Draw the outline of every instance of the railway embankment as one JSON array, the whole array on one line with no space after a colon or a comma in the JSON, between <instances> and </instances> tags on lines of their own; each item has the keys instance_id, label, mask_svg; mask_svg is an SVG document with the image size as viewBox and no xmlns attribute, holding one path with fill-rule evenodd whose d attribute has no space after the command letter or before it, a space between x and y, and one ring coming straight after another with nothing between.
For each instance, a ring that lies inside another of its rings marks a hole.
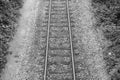
<instances>
[{"instance_id":1,"label":"railway embankment","mask_svg":"<svg viewBox=\"0 0 120 80\"><path fill-rule=\"evenodd\" d=\"M92 79L99 80L108 80L108 76L106 72L105 65L105 63L103 59L103 48L107 43L105 39L104 39L102 35L103 35L100 30L95 28L96 19L94 17L94 12L93 14L90 0L82 0L80 1L76 0L76 2L70 5L73 5L73 15L75 18L76 26L76 30L75 28L76 33L75 35L77 36L79 41L80 41L82 42L78 43L80 46L81 49L81 44L82 43L84 45L82 45L84 50L83 55L85 55L84 60L86 61L86 65L87 64L90 71L91 78L92 77L94 78Z\"/></svg>"},{"instance_id":2,"label":"railway embankment","mask_svg":"<svg viewBox=\"0 0 120 80\"><path fill-rule=\"evenodd\" d=\"M119 80L120 78L120 72L119 74L120 66L120 44L119 46L120 40L119 38L120 34L120 23L119 25L120 21L120 1L118 0L92 0L92 4L94 16L95 20L96 18L96 23L95 25L97 26L94 26L102 32L102 36L104 37L104 40L101 40L104 42L109 43L108 44L104 46L103 51L104 59L106 66L106 70L107 74L111 77L110 78L109 80Z\"/></svg>"},{"instance_id":3,"label":"railway embankment","mask_svg":"<svg viewBox=\"0 0 120 80\"><path fill-rule=\"evenodd\" d=\"M29 52L31 44L32 38L34 34L34 29L37 15L38 11L38 6L40 2L41 1L35 0L25 0L23 7L20 11L21 15L21 16L18 23L18 27L15 35L12 42L9 43L10 47L9 50L13 53L11 54L7 57L8 61L4 70L4 72L2 76L2 80L18 80L22 79L22 80L24 79L22 78L27 76L24 71L21 70L25 64L25 63L27 60L28 59L27 54Z\"/></svg>"},{"instance_id":4,"label":"railway embankment","mask_svg":"<svg viewBox=\"0 0 120 80\"><path fill-rule=\"evenodd\" d=\"M18 21L21 15L19 11L23 6L23 1L21 0L1 0L0 3L0 80L1 80L1 75L2 75L5 68L6 63L8 62L7 57L7 56L11 54L10 50L9 52L9 46L10 48L9 44L13 39L14 36L17 28L18 28Z\"/></svg>"}]
</instances>

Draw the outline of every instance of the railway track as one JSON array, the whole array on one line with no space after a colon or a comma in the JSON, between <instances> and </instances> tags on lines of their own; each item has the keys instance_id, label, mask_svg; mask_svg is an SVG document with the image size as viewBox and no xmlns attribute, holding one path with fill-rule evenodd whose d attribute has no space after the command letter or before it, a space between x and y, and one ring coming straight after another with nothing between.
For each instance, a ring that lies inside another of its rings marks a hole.
<instances>
[{"instance_id":1,"label":"railway track","mask_svg":"<svg viewBox=\"0 0 120 80\"><path fill-rule=\"evenodd\" d=\"M76 80L75 75L74 58L73 52L72 37L71 26L69 13L68 0L50 0L49 5L49 10L48 17L49 15L48 22L47 39L46 52L45 63L44 76L44 80L57 80L57 78L61 80L66 80L64 79L72 80ZM67 54L67 52L65 56L63 53L64 53L63 51L65 50L70 53ZM59 54L54 54L57 53L58 53L57 51L59 50L59 53ZM60 26L58 25L61 24ZM60 54L61 54L61 56L59 55ZM67 26L64 26L65 25Z\"/></svg>"},{"instance_id":2,"label":"railway track","mask_svg":"<svg viewBox=\"0 0 120 80\"><path fill-rule=\"evenodd\" d=\"M37 43L35 44L39 44L38 49L39 47L39 55L37 56L40 56L38 60L39 63L35 63L39 66L38 68L39 72L39 79L42 80L87 80L86 77L84 77L86 71L82 69L83 65L82 64L83 62L80 56L81 56L80 52L79 52L80 50L77 45L78 42L77 41L73 33L74 23L74 21L72 21L70 9L69 5L69 1L67 0L48 0L45 2L49 5L46 6L46 13L41 27L39 27L38 33L40 33L36 36L39 37L40 40L35 42ZM39 70L39 68L40 68L42 69ZM39 39L35 39L37 40Z\"/></svg>"}]
</instances>

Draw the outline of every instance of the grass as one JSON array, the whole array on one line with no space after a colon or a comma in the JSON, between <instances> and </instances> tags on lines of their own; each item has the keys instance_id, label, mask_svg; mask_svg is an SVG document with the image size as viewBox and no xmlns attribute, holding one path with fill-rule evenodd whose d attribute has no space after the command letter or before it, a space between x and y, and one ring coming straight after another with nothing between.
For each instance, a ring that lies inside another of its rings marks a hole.
<instances>
[{"instance_id":1,"label":"grass","mask_svg":"<svg viewBox=\"0 0 120 80\"><path fill-rule=\"evenodd\" d=\"M17 21L20 16L19 11L19 10L22 6L23 3L22 0L0 0L0 73L2 73L2 71L4 68L6 63L7 63L6 57L9 53L10 54L12 53L8 51L9 46L9 42L13 40L12 39L14 35L16 27L15 25L17 24Z\"/></svg>"},{"instance_id":2,"label":"grass","mask_svg":"<svg viewBox=\"0 0 120 80\"><path fill-rule=\"evenodd\" d=\"M101 29L102 33L103 31L103 35L106 39L106 40L111 42L112 44L106 47L106 48L103 54L104 56L104 58L106 62L106 68L108 71L108 75L109 73L112 77L111 78L111 80L119 80L120 78L120 77L117 76L120 76L120 72L118 72L120 68L120 61L119 63L120 59L120 49L119 51L120 47L120 23L119 25L120 19L120 0L105 0L101 2L101 0L93 0L93 5L92 3L94 15L97 21L96 26L97 28ZM109 54L110 53L112 54Z\"/></svg>"}]
</instances>

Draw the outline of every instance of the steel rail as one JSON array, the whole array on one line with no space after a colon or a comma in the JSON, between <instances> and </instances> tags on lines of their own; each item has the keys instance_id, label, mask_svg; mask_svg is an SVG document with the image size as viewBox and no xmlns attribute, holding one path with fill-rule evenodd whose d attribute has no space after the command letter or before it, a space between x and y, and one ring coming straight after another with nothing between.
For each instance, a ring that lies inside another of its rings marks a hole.
<instances>
[{"instance_id":1,"label":"steel rail","mask_svg":"<svg viewBox=\"0 0 120 80\"><path fill-rule=\"evenodd\" d=\"M71 49L72 61L72 66L73 76L73 80L76 80L75 72L75 68L74 55L73 48L72 35L71 23L70 18L69 5L69 0L66 0L67 4L67 8L68 20L69 29L70 41Z\"/></svg>"},{"instance_id":2,"label":"steel rail","mask_svg":"<svg viewBox=\"0 0 120 80\"><path fill-rule=\"evenodd\" d=\"M74 56L73 48L72 37L72 31L71 26L70 17L69 12L70 14L69 9L69 2L70 1L66 0L67 6L68 22L69 29L70 41L71 48L72 62L72 68L73 76L73 80L76 80L75 73L75 69ZM46 80L47 72L47 68L48 58L49 44L49 37L50 33L49 35L50 31L50 24L51 14L51 10L52 0L50 0L49 5L49 13L48 26L47 31L48 29L47 34L47 44L46 42L47 46L46 44L46 50L45 63L44 76L44 80Z\"/></svg>"},{"instance_id":3,"label":"steel rail","mask_svg":"<svg viewBox=\"0 0 120 80\"><path fill-rule=\"evenodd\" d=\"M52 6L51 0L50 0L49 5L49 13L48 26L47 31L48 29L47 34L47 44L46 42L47 46L46 44L46 50L45 63L44 76L44 80L46 80L47 73L47 69L48 57L49 45L49 38L50 34L49 36L50 30L50 25L51 13L51 4Z\"/></svg>"}]
</instances>

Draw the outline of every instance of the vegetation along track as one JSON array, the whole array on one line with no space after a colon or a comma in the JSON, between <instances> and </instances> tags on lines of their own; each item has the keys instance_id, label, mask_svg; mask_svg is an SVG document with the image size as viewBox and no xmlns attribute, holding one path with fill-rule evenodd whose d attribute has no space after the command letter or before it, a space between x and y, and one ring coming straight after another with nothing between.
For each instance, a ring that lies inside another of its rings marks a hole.
<instances>
[{"instance_id":1,"label":"vegetation along track","mask_svg":"<svg viewBox=\"0 0 120 80\"><path fill-rule=\"evenodd\" d=\"M69 1L67 0L46 0L48 1L44 1L49 5L47 5L45 11L46 9L46 14L42 23L42 25L39 29L40 36L39 45L40 45L39 47L40 55L42 60L38 60L40 61L42 61L38 63L42 65L41 70L42 74L41 76L41 80L79 80L84 77L81 76L86 74L81 70L80 66L81 66L80 62L79 51L77 51L78 49L76 46L76 42L75 38L73 34L74 22L72 19L71 14L72 14L69 5ZM85 78L87 78L86 76ZM82 72L84 73L81 73Z\"/></svg>"}]
</instances>

